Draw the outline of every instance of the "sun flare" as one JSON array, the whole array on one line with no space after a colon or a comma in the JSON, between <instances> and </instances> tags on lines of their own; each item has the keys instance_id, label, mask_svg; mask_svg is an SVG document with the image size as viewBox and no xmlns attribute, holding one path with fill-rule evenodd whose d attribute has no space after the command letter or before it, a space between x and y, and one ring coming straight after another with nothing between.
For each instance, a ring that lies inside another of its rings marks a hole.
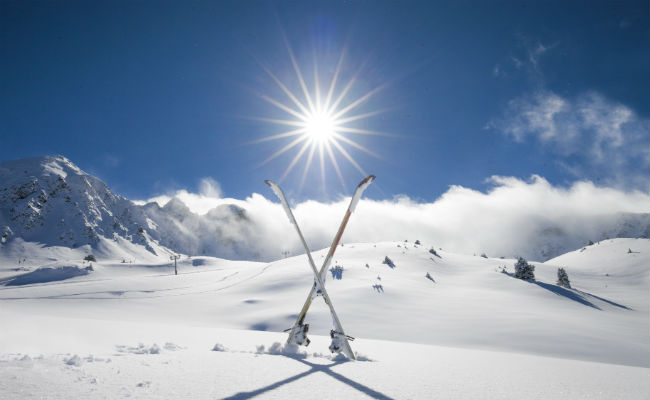
<instances>
[{"instance_id":1,"label":"sun flare","mask_svg":"<svg viewBox=\"0 0 650 400\"><path fill-rule=\"evenodd\" d=\"M321 145L329 142L334 137L336 126L336 120L332 118L332 115L321 111L308 115L305 121L305 133L313 143Z\"/></svg>"},{"instance_id":2,"label":"sun flare","mask_svg":"<svg viewBox=\"0 0 650 400\"><path fill-rule=\"evenodd\" d=\"M351 124L381 113L387 110L377 110L352 114L363 104L385 86L380 86L352 100L348 98L357 78L362 71L358 70L345 85L339 83L344 56L344 51L341 55L326 92L321 93L320 80L318 73L318 62L314 58L313 91L310 92L290 46L285 36L285 43L298 82L303 94L291 92L288 88L270 69L260 64L286 96L285 103L260 93L261 98L288 115L290 119L262 118L254 118L261 121L289 127L289 130L259 139L252 143L256 143L274 140L290 140L285 145L261 163L263 165L292 149L297 148L297 152L280 178L279 183L286 178L303 157L306 157L300 187L301 189L316 155L319 160L321 180L324 190L327 171L325 160L329 160L341 183L345 187L344 179L337 158L337 154L344 158L363 175L368 175L347 150L353 148L377 158L381 157L347 136L354 135L388 135L380 132L359 128Z\"/></svg>"}]
</instances>

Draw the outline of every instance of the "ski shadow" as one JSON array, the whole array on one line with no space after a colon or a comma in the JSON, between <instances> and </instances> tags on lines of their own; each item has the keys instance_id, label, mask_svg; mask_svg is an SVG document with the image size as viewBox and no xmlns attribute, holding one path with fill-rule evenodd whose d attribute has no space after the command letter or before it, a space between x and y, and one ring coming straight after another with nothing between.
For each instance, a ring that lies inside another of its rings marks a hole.
<instances>
[{"instance_id":1,"label":"ski shadow","mask_svg":"<svg viewBox=\"0 0 650 400\"><path fill-rule=\"evenodd\" d=\"M321 372L326 374L342 383L347 385L372 398L379 399L392 400L392 398L382 393L349 378L332 370L332 368L350 361L346 359L339 359L329 365L317 364L306 361L304 358L291 355L286 355L282 355L304 364L311 368L306 371L266 386L249 392L240 392L228 397L223 398L223 400L241 400L250 399L267 393L280 387L308 376L315 373Z\"/></svg>"}]
</instances>

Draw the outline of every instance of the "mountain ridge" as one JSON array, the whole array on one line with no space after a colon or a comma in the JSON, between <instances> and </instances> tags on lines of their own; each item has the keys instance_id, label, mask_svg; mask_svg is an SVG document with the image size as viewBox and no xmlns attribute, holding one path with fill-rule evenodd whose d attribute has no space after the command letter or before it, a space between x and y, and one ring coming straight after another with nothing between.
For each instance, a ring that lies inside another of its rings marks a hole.
<instances>
[{"instance_id":1,"label":"mountain ridge","mask_svg":"<svg viewBox=\"0 0 650 400\"><path fill-rule=\"evenodd\" d=\"M52 246L78 247L86 245L97 246L100 238L116 241L121 239L143 247L155 256L163 248L163 252L213 256L237 260L276 260L285 249L272 247L288 245L260 239L263 223L246 209L235 204L223 204L201 215L195 213L181 200L175 197L162 206L155 202L139 204L115 193L101 180L85 172L64 156L55 155L0 162L0 244L19 238ZM557 225L541 216L530 215L536 227L527 231L527 245L522 248L512 248L509 254L496 254L506 256L520 256L543 261L583 246L589 242L619 237L650 237L650 213L624 213L620 212L604 215L597 221L581 220L574 225L592 224L591 231L599 232L589 237ZM314 248L326 247L327 243L318 242ZM294 249L301 249L297 243Z\"/></svg>"},{"instance_id":2,"label":"mountain ridge","mask_svg":"<svg viewBox=\"0 0 650 400\"><path fill-rule=\"evenodd\" d=\"M186 254L206 254L231 257L235 259L252 257L256 255L243 252L227 234L217 229L220 223L238 221L245 227L247 219L246 211L236 206L221 206L211 211L207 217L201 217L191 212L181 200L175 199L162 207L155 203L149 203L141 206L115 193L101 180L83 171L64 156L44 156L0 163L0 237L3 244L16 237L31 241L74 248L85 245L97 246L100 236L114 241L118 237L142 246L156 256L155 247L161 246ZM207 232L214 234L215 241L208 241L206 237L195 232Z\"/></svg>"}]
</instances>

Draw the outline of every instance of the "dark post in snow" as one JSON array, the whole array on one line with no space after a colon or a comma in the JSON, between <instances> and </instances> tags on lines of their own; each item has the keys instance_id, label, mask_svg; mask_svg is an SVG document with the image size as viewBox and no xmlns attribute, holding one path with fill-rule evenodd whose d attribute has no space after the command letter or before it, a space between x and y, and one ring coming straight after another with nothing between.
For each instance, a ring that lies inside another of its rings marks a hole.
<instances>
[{"instance_id":1,"label":"dark post in snow","mask_svg":"<svg viewBox=\"0 0 650 400\"><path fill-rule=\"evenodd\" d=\"M178 275L177 266L177 259L181 258L180 257L180 255L171 255L170 258L171 261L173 259L174 261L175 275Z\"/></svg>"}]
</instances>

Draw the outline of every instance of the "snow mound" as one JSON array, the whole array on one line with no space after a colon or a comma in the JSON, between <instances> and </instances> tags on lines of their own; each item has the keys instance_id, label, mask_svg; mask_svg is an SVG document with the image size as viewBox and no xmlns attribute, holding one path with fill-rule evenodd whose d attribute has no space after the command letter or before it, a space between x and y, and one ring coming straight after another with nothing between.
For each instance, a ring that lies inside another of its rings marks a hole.
<instances>
[{"instance_id":1,"label":"snow mound","mask_svg":"<svg viewBox=\"0 0 650 400\"><path fill-rule=\"evenodd\" d=\"M267 349L265 345L261 345L257 346L256 354L282 355L295 358L307 358L309 354L305 351L300 349L300 347L294 344L283 344L279 342L275 342L267 348Z\"/></svg>"},{"instance_id":2,"label":"snow mound","mask_svg":"<svg viewBox=\"0 0 650 400\"><path fill-rule=\"evenodd\" d=\"M119 353L142 354L160 354L162 350L159 346L155 343L150 346L148 346L140 342L137 346L117 345L116 348Z\"/></svg>"},{"instance_id":3,"label":"snow mound","mask_svg":"<svg viewBox=\"0 0 650 400\"><path fill-rule=\"evenodd\" d=\"M321 358L337 362L346 362L350 360L342 354L339 353L335 354L331 354L316 352L311 353L294 344L291 344L276 342L267 347L264 345L260 345L256 346L255 354L280 355L296 359ZM357 353L356 356L357 357L356 361L375 361L365 355Z\"/></svg>"},{"instance_id":4,"label":"snow mound","mask_svg":"<svg viewBox=\"0 0 650 400\"><path fill-rule=\"evenodd\" d=\"M87 267L83 268L76 266L63 266L52 268L46 267L40 268L31 272L16 276L5 281L5 286L19 286L65 280L80 276L88 275L93 270L92 267Z\"/></svg>"},{"instance_id":5,"label":"snow mound","mask_svg":"<svg viewBox=\"0 0 650 400\"><path fill-rule=\"evenodd\" d=\"M213 346L213 347L212 351L225 352L229 351L228 350L223 344L217 343Z\"/></svg>"},{"instance_id":6,"label":"snow mound","mask_svg":"<svg viewBox=\"0 0 650 400\"><path fill-rule=\"evenodd\" d=\"M81 358L77 355L75 354L74 356L68 357L63 360L66 365L73 366L81 366L82 362Z\"/></svg>"}]
</instances>

